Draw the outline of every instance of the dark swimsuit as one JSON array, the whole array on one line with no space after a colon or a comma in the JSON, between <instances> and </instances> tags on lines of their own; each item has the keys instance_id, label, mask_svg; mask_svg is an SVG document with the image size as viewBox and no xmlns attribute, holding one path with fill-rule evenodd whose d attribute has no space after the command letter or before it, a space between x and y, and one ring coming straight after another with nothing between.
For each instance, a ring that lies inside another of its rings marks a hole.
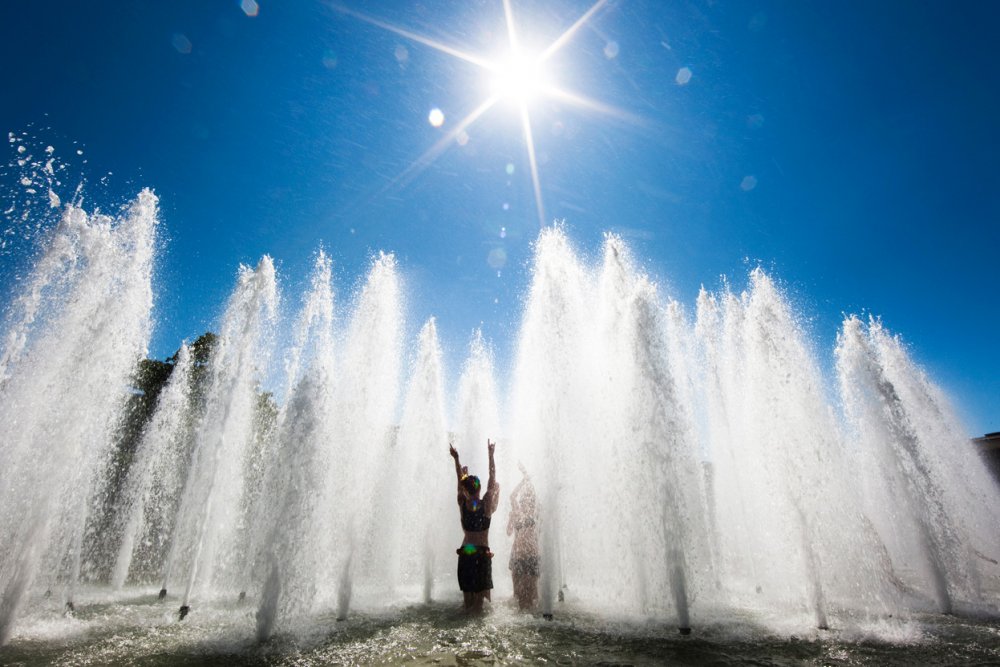
<instances>
[{"instance_id":1,"label":"dark swimsuit","mask_svg":"<svg viewBox=\"0 0 1000 667\"><path fill-rule=\"evenodd\" d=\"M493 588L492 575L492 560L493 555L488 546L466 544L457 549L458 559L458 566L457 571L460 588L463 592L482 592ZM477 532L488 530L492 519L486 515L486 507L484 502L478 501L474 510L469 510L464 502L460 502L461 514L461 523L464 530L468 532Z\"/></svg>"},{"instance_id":2,"label":"dark swimsuit","mask_svg":"<svg viewBox=\"0 0 1000 667\"><path fill-rule=\"evenodd\" d=\"M480 532L489 529L491 522L491 517L487 516L485 503L481 501L477 501L474 510L469 510L464 502L460 503L461 513L461 524L464 531L471 532Z\"/></svg>"}]
</instances>

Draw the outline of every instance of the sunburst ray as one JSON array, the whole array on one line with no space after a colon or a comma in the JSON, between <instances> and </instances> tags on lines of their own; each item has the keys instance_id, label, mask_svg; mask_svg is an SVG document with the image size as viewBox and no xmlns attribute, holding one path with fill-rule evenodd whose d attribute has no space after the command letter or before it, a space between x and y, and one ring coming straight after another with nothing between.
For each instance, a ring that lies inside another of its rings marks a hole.
<instances>
[{"instance_id":1,"label":"sunburst ray","mask_svg":"<svg viewBox=\"0 0 1000 667\"><path fill-rule=\"evenodd\" d=\"M540 93L584 109L641 125L642 119L621 109L547 83L539 84L537 70L526 71L524 61L529 60L526 67L537 68L561 49L603 8L608 4L608 0L598 0L536 57L528 59L520 48L511 0L502 0L510 53L507 61L496 61L463 50L335 3L331 6L339 12L500 75L505 78L503 94L516 99L529 163L535 205L541 227L545 225L545 217L543 197L530 115L527 100L532 94ZM399 175L388 183L382 191L404 186L431 164L469 127L500 101L501 93L493 92L442 138L436 142Z\"/></svg>"}]
</instances>

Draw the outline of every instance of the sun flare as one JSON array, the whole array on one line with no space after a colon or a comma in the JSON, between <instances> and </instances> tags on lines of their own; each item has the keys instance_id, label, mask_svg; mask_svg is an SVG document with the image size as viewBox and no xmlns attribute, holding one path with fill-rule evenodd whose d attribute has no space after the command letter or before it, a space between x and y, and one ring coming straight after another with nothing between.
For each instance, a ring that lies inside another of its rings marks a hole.
<instances>
[{"instance_id":1,"label":"sun flare","mask_svg":"<svg viewBox=\"0 0 1000 667\"><path fill-rule=\"evenodd\" d=\"M558 87L545 66L552 56L564 47L593 16L608 4L609 0L598 0L539 54L527 54L520 47L510 0L503 0L505 21L509 42L508 56L499 60L494 60L450 46L439 41L358 12L338 4L333 5L336 10L415 42L484 69L489 92L487 97L466 116L452 125L452 129L422 155L386 187L394 187L408 181L425 168L450 146L461 141L462 136L467 137L465 130L499 102L507 102L515 106L520 117L525 146L528 157L535 202L540 225L545 226L545 214L529 110L530 103L541 97L551 97L584 109L624 119L634 119L631 115L619 109Z\"/></svg>"},{"instance_id":2,"label":"sun flare","mask_svg":"<svg viewBox=\"0 0 1000 667\"><path fill-rule=\"evenodd\" d=\"M528 103L546 91L549 86L548 76L543 63L536 57L530 57L523 54L513 53L500 62L492 73L491 84L491 93L500 100L510 100L520 103Z\"/></svg>"}]
</instances>

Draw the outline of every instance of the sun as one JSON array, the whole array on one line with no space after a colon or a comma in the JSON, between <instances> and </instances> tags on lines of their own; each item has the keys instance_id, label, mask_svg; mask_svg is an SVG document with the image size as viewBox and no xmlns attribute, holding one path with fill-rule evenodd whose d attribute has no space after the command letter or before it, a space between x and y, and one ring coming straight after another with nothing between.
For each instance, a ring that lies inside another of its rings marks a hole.
<instances>
[{"instance_id":1,"label":"sun","mask_svg":"<svg viewBox=\"0 0 1000 667\"><path fill-rule=\"evenodd\" d=\"M552 56L564 47L595 14L608 4L609 0L598 0L567 29L539 53L528 53L520 47L510 0L503 0L504 12L509 48L505 56L494 60L462 50L337 4L332 7L340 12L476 66L484 69L489 95L463 118L454 124L446 134L386 186L386 190L408 182L466 134L465 130L499 102L503 101L516 109L520 118L525 146L528 158L538 217L541 227L546 224L540 177L533 136L529 106L540 97L551 97L572 105L633 122L640 120L634 116L617 108L560 88L546 65Z\"/></svg>"},{"instance_id":2,"label":"sun","mask_svg":"<svg viewBox=\"0 0 1000 667\"><path fill-rule=\"evenodd\" d=\"M537 56L531 57L517 52L509 54L504 60L499 61L497 68L492 73L490 80L490 88L492 95L501 100L527 104L545 92L549 87L549 77L543 62L539 60Z\"/></svg>"}]
</instances>

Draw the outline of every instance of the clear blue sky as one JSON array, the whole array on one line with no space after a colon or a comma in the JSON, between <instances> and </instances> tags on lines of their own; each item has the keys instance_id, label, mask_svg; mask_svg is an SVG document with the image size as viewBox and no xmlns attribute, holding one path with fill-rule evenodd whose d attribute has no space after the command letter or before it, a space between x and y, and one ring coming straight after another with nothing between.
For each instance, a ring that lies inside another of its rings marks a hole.
<instances>
[{"instance_id":1,"label":"clear blue sky","mask_svg":"<svg viewBox=\"0 0 1000 667\"><path fill-rule=\"evenodd\" d=\"M625 235L651 274L691 309L699 286L718 287L721 273L742 287L749 268L760 263L780 278L809 321L818 349L828 359L843 312L872 312L911 344L913 354L958 401L971 435L1000 430L1000 305L996 256L1000 234L1000 62L996 54L997 2L822 2L613 0L549 61L550 77L564 87L632 115L623 119L545 97L530 106L546 217L563 219L580 250L594 254L606 229ZM320 241L332 255L342 302L376 250L396 251L407 281L411 327L436 314L452 373L460 362L469 333L480 322L507 364L539 223L519 117L509 105L496 105L414 179L391 183L491 92L482 69L321 3L261 1L253 17L237 1L81 2L7 0L0 5L0 60L3 64L0 130L26 133L37 146L52 145L66 169L64 199L83 177L85 205L111 209L147 185L160 195L166 239L157 277L157 327L151 353L161 357L214 324L241 262L254 263L264 252L276 257L291 307ZM502 1L347 2L348 8L472 53L492 57L507 46ZM591 6L587 1L512 1L522 43L545 46ZM16 167L7 166L0 189L4 209L25 204ZM14 243L0 257L6 292L28 249ZM444 111L442 128L427 122L432 107ZM5 230L25 224L7 216Z\"/></svg>"}]
</instances>

